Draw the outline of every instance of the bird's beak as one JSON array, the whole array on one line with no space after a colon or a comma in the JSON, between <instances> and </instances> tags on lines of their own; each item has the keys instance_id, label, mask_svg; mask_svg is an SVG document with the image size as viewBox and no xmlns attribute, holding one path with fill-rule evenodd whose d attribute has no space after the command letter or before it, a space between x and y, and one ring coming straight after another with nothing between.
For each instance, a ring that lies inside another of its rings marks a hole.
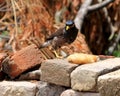
<instances>
[{"instance_id":1,"label":"bird's beak","mask_svg":"<svg viewBox=\"0 0 120 96\"><path fill-rule=\"evenodd\" d=\"M71 27L68 26L66 26L66 30L67 30Z\"/></svg>"}]
</instances>

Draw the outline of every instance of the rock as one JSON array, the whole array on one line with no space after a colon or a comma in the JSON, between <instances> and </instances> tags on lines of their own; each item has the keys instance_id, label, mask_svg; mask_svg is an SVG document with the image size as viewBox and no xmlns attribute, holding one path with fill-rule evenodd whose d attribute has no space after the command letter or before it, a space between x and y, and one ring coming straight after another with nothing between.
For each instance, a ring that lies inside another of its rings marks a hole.
<instances>
[{"instance_id":1,"label":"rock","mask_svg":"<svg viewBox=\"0 0 120 96\"><path fill-rule=\"evenodd\" d=\"M102 96L120 96L120 69L118 70L113 72L103 75L98 78L98 85L99 91L101 95Z\"/></svg>"},{"instance_id":2,"label":"rock","mask_svg":"<svg viewBox=\"0 0 120 96\"><path fill-rule=\"evenodd\" d=\"M37 70L29 72L19 75L21 76L17 79L19 80L40 80L41 70Z\"/></svg>"},{"instance_id":3,"label":"rock","mask_svg":"<svg viewBox=\"0 0 120 96\"><path fill-rule=\"evenodd\" d=\"M43 60L42 54L41 53L38 48L34 45L31 45L17 52L10 58L6 58L3 62L2 67L4 68L2 68L5 73L12 78L14 78L18 76L22 73L29 69L30 69L36 66L40 65Z\"/></svg>"},{"instance_id":4,"label":"rock","mask_svg":"<svg viewBox=\"0 0 120 96\"><path fill-rule=\"evenodd\" d=\"M71 74L71 85L72 89L82 91L97 91L97 82L98 76L99 76L106 73L120 68L120 58L115 58L113 59L109 59L101 61L91 64L82 65L76 68Z\"/></svg>"},{"instance_id":5,"label":"rock","mask_svg":"<svg viewBox=\"0 0 120 96\"><path fill-rule=\"evenodd\" d=\"M2 81L4 82L0 82L0 96L35 96L37 87L36 88L36 84L28 82L18 82L6 81Z\"/></svg>"},{"instance_id":6,"label":"rock","mask_svg":"<svg viewBox=\"0 0 120 96\"><path fill-rule=\"evenodd\" d=\"M45 82L40 81L38 85L37 83L39 91L37 92L36 96L60 96L60 95L64 90L65 92L65 88L57 85L49 84Z\"/></svg>"},{"instance_id":7,"label":"rock","mask_svg":"<svg viewBox=\"0 0 120 96\"><path fill-rule=\"evenodd\" d=\"M75 91L71 89L69 89L63 92L62 93L60 96L100 96L100 94L99 93L95 93L85 92L81 92Z\"/></svg>"},{"instance_id":8,"label":"rock","mask_svg":"<svg viewBox=\"0 0 120 96\"><path fill-rule=\"evenodd\" d=\"M70 85L70 76L71 72L79 65L69 63L65 60L59 59L55 59L51 60L48 60L44 61L41 65L41 80L44 81L58 85L66 86L69 87Z\"/></svg>"}]
</instances>

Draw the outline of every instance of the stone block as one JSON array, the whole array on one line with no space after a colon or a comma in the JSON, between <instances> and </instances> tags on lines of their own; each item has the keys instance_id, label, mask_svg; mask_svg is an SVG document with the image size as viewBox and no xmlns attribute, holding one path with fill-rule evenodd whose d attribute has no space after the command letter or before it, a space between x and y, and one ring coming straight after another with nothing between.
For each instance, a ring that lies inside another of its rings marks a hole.
<instances>
[{"instance_id":1,"label":"stone block","mask_svg":"<svg viewBox=\"0 0 120 96\"><path fill-rule=\"evenodd\" d=\"M102 96L120 96L120 68L119 70L112 72L109 73L101 76L98 78L98 88L101 95Z\"/></svg>"},{"instance_id":2,"label":"stone block","mask_svg":"<svg viewBox=\"0 0 120 96\"><path fill-rule=\"evenodd\" d=\"M37 96L60 96L60 95L64 90L65 92L65 88L61 86L47 83L48 82L44 82L40 81L37 85L38 91L36 95Z\"/></svg>"},{"instance_id":3,"label":"stone block","mask_svg":"<svg viewBox=\"0 0 120 96\"><path fill-rule=\"evenodd\" d=\"M33 71L21 74L17 80L40 80L41 70L35 70Z\"/></svg>"},{"instance_id":4,"label":"stone block","mask_svg":"<svg viewBox=\"0 0 120 96\"><path fill-rule=\"evenodd\" d=\"M94 93L90 92L92 93L88 92L83 92L75 91L71 89L69 89L63 92L62 93L60 96L100 96L100 94L98 93Z\"/></svg>"},{"instance_id":5,"label":"stone block","mask_svg":"<svg viewBox=\"0 0 120 96\"><path fill-rule=\"evenodd\" d=\"M36 92L37 89L36 84L28 82L18 82L6 81L2 81L4 82L0 82L0 96L35 96Z\"/></svg>"},{"instance_id":6,"label":"stone block","mask_svg":"<svg viewBox=\"0 0 120 96\"><path fill-rule=\"evenodd\" d=\"M109 59L101 61L91 64L82 65L76 68L71 74L71 85L72 89L82 91L97 91L97 80L100 75L116 70L120 68L120 58L112 58L114 59Z\"/></svg>"},{"instance_id":7,"label":"stone block","mask_svg":"<svg viewBox=\"0 0 120 96\"><path fill-rule=\"evenodd\" d=\"M44 61L41 65L41 80L47 82L59 85L70 87L70 80L71 82L70 77L71 72L79 65L68 63L68 61L66 60L58 59L54 59L52 60L48 60Z\"/></svg>"}]
</instances>

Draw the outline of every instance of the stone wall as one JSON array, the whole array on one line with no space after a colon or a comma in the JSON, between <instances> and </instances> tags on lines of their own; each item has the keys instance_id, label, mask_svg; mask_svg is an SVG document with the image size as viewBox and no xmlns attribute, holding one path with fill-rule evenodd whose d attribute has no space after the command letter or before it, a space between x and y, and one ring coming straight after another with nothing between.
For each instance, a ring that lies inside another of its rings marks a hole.
<instances>
[{"instance_id":1,"label":"stone wall","mask_svg":"<svg viewBox=\"0 0 120 96\"><path fill-rule=\"evenodd\" d=\"M0 96L120 96L120 91L119 93L120 87L120 63L120 58L111 58L113 59L108 59L100 61L95 63L83 65L79 65L70 63L66 60L61 59L57 59L45 60L45 61L41 63L41 66L39 70L41 71L40 78L38 81L33 81L35 80L29 81L7 81L5 80L0 82Z\"/></svg>"}]
</instances>

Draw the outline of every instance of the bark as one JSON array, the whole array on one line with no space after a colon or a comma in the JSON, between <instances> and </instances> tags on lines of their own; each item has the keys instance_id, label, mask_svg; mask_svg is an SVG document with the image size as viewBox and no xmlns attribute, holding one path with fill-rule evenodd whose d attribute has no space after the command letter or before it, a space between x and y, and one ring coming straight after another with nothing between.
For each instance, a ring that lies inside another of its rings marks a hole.
<instances>
[{"instance_id":1,"label":"bark","mask_svg":"<svg viewBox=\"0 0 120 96\"><path fill-rule=\"evenodd\" d=\"M99 2L99 4L96 4L88 7L88 11L90 12L91 11L95 11L107 6L109 4L113 2L114 1L116 0L106 0L102 2Z\"/></svg>"},{"instance_id":2,"label":"bark","mask_svg":"<svg viewBox=\"0 0 120 96\"><path fill-rule=\"evenodd\" d=\"M77 28L81 31L82 26L84 19L88 12L88 6L90 6L93 0L86 0L81 6L74 21L75 21L75 24Z\"/></svg>"},{"instance_id":3,"label":"bark","mask_svg":"<svg viewBox=\"0 0 120 96\"><path fill-rule=\"evenodd\" d=\"M75 24L77 28L81 31L82 25L84 21L84 19L88 12L93 11L95 11L104 7L114 1L115 0L106 0L99 4L98 4L91 6L90 6L93 0L85 0L85 1L81 6L74 21L75 21Z\"/></svg>"}]
</instances>

